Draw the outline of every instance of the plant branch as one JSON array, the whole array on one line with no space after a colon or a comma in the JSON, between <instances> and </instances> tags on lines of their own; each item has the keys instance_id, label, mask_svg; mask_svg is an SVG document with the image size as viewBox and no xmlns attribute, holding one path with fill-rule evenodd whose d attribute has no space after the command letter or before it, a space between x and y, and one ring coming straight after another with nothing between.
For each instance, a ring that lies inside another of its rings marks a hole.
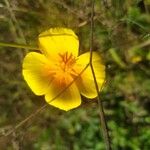
<instances>
[{"instance_id":1,"label":"plant branch","mask_svg":"<svg viewBox=\"0 0 150 150\"><path fill-rule=\"evenodd\" d=\"M95 74L94 69L92 64L92 60L93 46L93 36L94 22L93 17L94 19L94 0L92 0L92 4L91 17L91 28L90 32L91 30L90 46L90 58L89 62L93 76L94 81L96 90L97 92L98 97L97 97L98 99L99 113L102 130L103 136L105 142L106 148L106 150L111 150L111 146L110 139L109 135L108 130L107 124L104 111L102 102L99 94L99 90Z\"/></svg>"},{"instance_id":2,"label":"plant branch","mask_svg":"<svg viewBox=\"0 0 150 150\"><path fill-rule=\"evenodd\" d=\"M28 121L34 117L38 114L48 106L48 104L47 103L45 104L39 108L34 112L22 121L19 123L12 129L3 135L6 136L7 136L11 134L16 130L26 123ZM72 82L69 82L71 83L67 85L69 86L67 86L62 90L52 99L48 102L49 103L53 101L58 97L70 87L81 75L87 68L88 66L89 68L89 62L78 75ZM3 136L2 134L1 136Z\"/></svg>"}]
</instances>

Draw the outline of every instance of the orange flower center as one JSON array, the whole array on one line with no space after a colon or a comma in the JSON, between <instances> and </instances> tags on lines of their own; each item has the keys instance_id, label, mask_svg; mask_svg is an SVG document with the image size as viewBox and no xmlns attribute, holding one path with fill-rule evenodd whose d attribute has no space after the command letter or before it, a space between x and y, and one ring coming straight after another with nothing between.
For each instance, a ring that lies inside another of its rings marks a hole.
<instances>
[{"instance_id":1,"label":"orange flower center","mask_svg":"<svg viewBox=\"0 0 150 150\"><path fill-rule=\"evenodd\" d=\"M76 61L76 57L72 55L74 54L66 52L64 53L60 53L58 54L59 58L58 60L59 60L57 64L56 62L56 71L54 76L54 80L55 80L57 85L62 86L66 86L71 83L76 75L77 77L78 73L76 72L77 70L75 68Z\"/></svg>"},{"instance_id":2,"label":"orange flower center","mask_svg":"<svg viewBox=\"0 0 150 150\"><path fill-rule=\"evenodd\" d=\"M69 72L68 73L72 70L72 68L74 65L76 61L76 58L71 54L73 53L68 54L68 52L66 52L62 54L60 53L58 54L60 58L60 61L59 61L61 69L65 72Z\"/></svg>"},{"instance_id":3,"label":"orange flower center","mask_svg":"<svg viewBox=\"0 0 150 150\"><path fill-rule=\"evenodd\" d=\"M44 76L46 76L53 80L57 86L62 87L62 86L64 87L71 83L74 79L76 77L79 75L81 69L76 65L77 58L71 53L66 52L64 53L60 53L58 54L58 58L56 59L58 59L55 64L55 65L46 66L44 70L45 70L44 72Z\"/></svg>"}]
</instances>

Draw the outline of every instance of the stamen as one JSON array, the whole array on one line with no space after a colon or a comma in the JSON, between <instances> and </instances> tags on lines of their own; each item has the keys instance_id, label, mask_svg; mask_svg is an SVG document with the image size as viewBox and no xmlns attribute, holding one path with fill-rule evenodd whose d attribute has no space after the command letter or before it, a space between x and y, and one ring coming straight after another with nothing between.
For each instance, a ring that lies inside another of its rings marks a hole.
<instances>
[{"instance_id":1,"label":"stamen","mask_svg":"<svg viewBox=\"0 0 150 150\"><path fill-rule=\"evenodd\" d=\"M59 53L60 59L61 57L60 64L60 65L63 69L64 70L67 68L71 68L72 66L76 61L76 60L72 53L68 54L68 52L66 52L63 54Z\"/></svg>"},{"instance_id":2,"label":"stamen","mask_svg":"<svg viewBox=\"0 0 150 150\"><path fill-rule=\"evenodd\" d=\"M69 84L70 82L70 81L74 79L74 77L78 76L78 70L76 70L75 65L77 59L74 55L73 57L73 54L66 51L65 53L60 53L58 54L59 58L59 62L57 64L56 74L55 75L56 83L61 86L65 86Z\"/></svg>"}]
</instances>

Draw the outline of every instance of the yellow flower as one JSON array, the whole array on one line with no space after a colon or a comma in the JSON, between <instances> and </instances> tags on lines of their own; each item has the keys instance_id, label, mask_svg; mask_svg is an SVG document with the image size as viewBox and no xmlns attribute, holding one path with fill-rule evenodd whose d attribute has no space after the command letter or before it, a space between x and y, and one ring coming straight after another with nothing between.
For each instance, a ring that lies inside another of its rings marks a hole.
<instances>
[{"instance_id":1,"label":"yellow flower","mask_svg":"<svg viewBox=\"0 0 150 150\"><path fill-rule=\"evenodd\" d=\"M91 99L96 97L97 95L90 66L86 66L89 62L90 53L88 52L78 56L79 43L78 38L74 32L70 29L64 28L52 28L44 32L39 35L39 45L42 53L35 52L31 52L26 55L23 62L23 75L25 80L33 92L37 95L45 95L45 99L47 103L54 106L66 111L75 108L81 104L81 98L80 94L86 97ZM96 77L98 84L100 90L105 78L105 66L102 64L100 56L94 51L92 61Z\"/></svg>"}]
</instances>

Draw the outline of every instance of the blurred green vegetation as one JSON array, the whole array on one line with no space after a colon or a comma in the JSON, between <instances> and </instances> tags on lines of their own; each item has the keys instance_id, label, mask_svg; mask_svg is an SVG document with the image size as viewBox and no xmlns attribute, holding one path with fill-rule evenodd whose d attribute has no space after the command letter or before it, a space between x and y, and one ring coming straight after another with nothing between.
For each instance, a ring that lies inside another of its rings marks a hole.
<instances>
[{"instance_id":1,"label":"blurred green vegetation","mask_svg":"<svg viewBox=\"0 0 150 150\"><path fill-rule=\"evenodd\" d=\"M150 148L150 57L150 0L108 0L108 7L100 0L96 0L95 4L94 31L94 50L97 50L102 56L107 68L107 81L101 94L101 98L103 102L112 143L112 150L149 150ZM104 145L100 131L97 101L83 98L83 102L82 106L76 109L66 112L57 109L50 106L30 120L19 129L15 131L12 135L0 137L0 150L6 150L19 149L28 150L105 150ZM89 50L90 32L90 18L91 4L90 0L56 0L20 0L0 0L0 41L38 46L37 37L40 32L52 27L68 27L73 29L79 37L80 41L80 54ZM28 116L45 103L44 98L35 96L24 81L21 72L21 66L23 58L29 50L6 47L0 47L0 134L5 136L5 131L9 130L18 123Z\"/></svg>"}]
</instances>

